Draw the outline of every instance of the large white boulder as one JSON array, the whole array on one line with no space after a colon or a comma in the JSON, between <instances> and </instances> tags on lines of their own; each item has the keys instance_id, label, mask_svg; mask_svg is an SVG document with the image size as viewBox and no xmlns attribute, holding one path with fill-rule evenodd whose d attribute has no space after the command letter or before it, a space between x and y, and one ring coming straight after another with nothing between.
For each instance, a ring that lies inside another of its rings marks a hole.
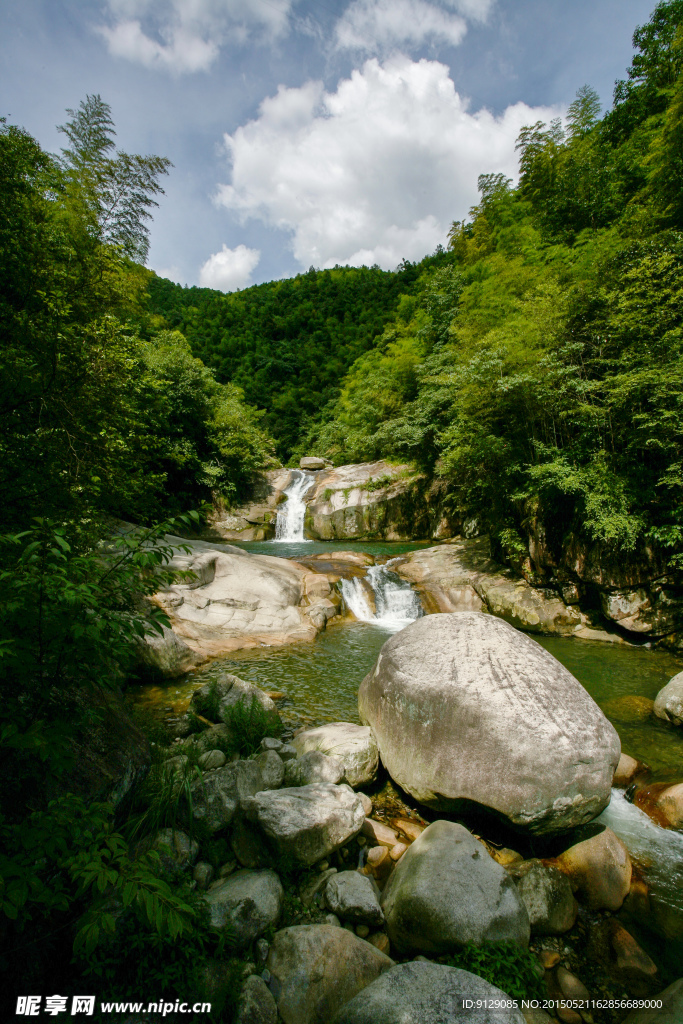
<instances>
[{"instance_id":1,"label":"large white boulder","mask_svg":"<svg viewBox=\"0 0 683 1024\"><path fill-rule=\"evenodd\" d=\"M364 678L359 691L360 720L373 728L383 763L395 781L422 803L454 812L473 801L506 818L516 827L538 835L566 831L595 817L609 803L612 779L620 754L619 735L577 679L535 641L492 615L466 612L425 616L393 636L383 646L374 669Z\"/></svg>"},{"instance_id":2,"label":"large white boulder","mask_svg":"<svg viewBox=\"0 0 683 1024\"><path fill-rule=\"evenodd\" d=\"M426 962L411 962L398 965L387 971L365 988L342 1008L333 1019L333 1024L450 1024L524 1024L524 1018L512 999L499 989L470 972L439 964Z\"/></svg>"},{"instance_id":3,"label":"large white boulder","mask_svg":"<svg viewBox=\"0 0 683 1024\"><path fill-rule=\"evenodd\" d=\"M521 946L528 946L530 931L528 913L513 881L505 870L490 856L485 848L464 826L443 820L431 824L410 847L399 861L382 894L381 904L392 944L403 953L448 953L468 943L480 945L486 942L512 941Z\"/></svg>"}]
</instances>

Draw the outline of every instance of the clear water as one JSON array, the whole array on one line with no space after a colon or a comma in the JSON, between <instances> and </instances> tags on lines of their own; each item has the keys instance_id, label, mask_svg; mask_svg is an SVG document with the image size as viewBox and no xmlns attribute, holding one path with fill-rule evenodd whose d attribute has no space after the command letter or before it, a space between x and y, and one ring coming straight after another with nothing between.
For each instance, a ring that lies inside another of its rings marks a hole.
<instances>
[{"instance_id":1,"label":"clear water","mask_svg":"<svg viewBox=\"0 0 683 1024\"><path fill-rule=\"evenodd\" d=\"M353 551L367 553L376 558L392 558L422 548L433 546L434 542L430 540L406 542L393 542L383 541L369 542L342 540L328 541L298 541L273 540L258 542L229 542L233 545L256 554L272 555L294 560L316 554L332 553L338 551Z\"/></svg>"}]
</instances>

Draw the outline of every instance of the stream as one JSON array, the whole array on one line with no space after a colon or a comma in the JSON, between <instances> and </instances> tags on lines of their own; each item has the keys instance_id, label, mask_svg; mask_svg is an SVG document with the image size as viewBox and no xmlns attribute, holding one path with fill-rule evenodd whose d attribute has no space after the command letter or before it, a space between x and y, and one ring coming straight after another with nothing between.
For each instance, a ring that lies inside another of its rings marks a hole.
<instances>
[{"instance_id":1,"label":"stream","mask_svg":"<svg viewBox=\"0 0 683 1024\"><path fill-rule=\"evenodd\" d=\"M282 694L277 705L283 719L296 728L334 721L358 722L357 691L365 675L373 668L383 643L395 632L423 614L418 595L391 570L391 559L410 550L433 545L431 541L408 543L335 541L320 542L303 539L304 497L311 484L312 474L294 471L287 502L278 516L276 541L239 544L251 552L295 559L314 554L343 550L371 553L381 564L367 568L365 575L339 580L345 607L356 616L328 626L314 641L291 644L284 647L261 647L238 651L215 660L207 667L165 686L141 687L140 702L167 711L184 709L194 688L226 670L269 691ZM680 782L683 778L683 730L677 730L653 717L650 703L664 684L682 668L680 659L665 651L630 645L541 636L533 637L576 676L618 730L624 752L650 765L652 782ZM658 827L647 815L626 800L622 791L613 790L612 802L599 818L621 837L637 863L662 920L661 929L676 946L683 945L683 834Z\"/></svg>"}]
</instances>

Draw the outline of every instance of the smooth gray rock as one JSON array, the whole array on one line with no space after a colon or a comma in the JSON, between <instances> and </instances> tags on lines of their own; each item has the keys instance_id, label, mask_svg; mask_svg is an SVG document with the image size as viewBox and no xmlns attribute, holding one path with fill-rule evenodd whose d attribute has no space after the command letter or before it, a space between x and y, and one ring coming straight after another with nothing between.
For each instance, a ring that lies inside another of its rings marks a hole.
<instances>
[{"instance_id":1,"label":"smooth gray rock","mask_svg":"<svg viewBox=\"0 0 683 1024\"><path fill-rule=\"evenodd\" d=\"M314 750L339 758L343 765L346 781L353 787L361 786L374 780L378 767L378 747L372 730L367 727L344 722L338 722L312 729L301 731L292 741L299 756Z\"/></svg>"},{"instance_id":2,"label":"smooth gray rock","mask_svg":"<svg viewBox=\"0 0 683 1024\"><path fill-rule=\"evenodd\" d=\"M651 999L663 1001L661 1008L646 1008L633 1010L625 1019L624 1024L680 1024L683 1019L683 978L680 978Z\"/></svg>"},{"instance_id":3,"label":"smooth gray rock","mask_svg":"<svg viewBox=\"0 0 683 1024\"><path fill-rule=\"evenodd\" d=\"M278 1012L285 1024L328 1024L335 1013L362 989L395 964L394 961L380 952L371 944L357 937L346 929L325 924L289 927L276 932L270 949L267 965L276 983Z\"/></svg>"},{"instance_id":4,"label":"smooth gray rock","mask_svg":"<svg viewBox=\"0 0 683 1024\"><path fill-rule=\"evenodd\" d=\"M289 787L303 786L315 783L324 783L339 784L344 778L344 766L341 760L337 757L327 755L317 750L312 750L287 763L285 771L285 785Z\"/></svg>"},{"instance_id":5,"label":"smooth gray rock","mask_svg":"<svg viewBox=\"0 0 683 1024\"><path fill-rule=\"evenodd\" d=\"M654 713L658 718L667 721L676 726L683 726L683 672L679 672L657 694L654 704Z\"/></svg>"},{"instance_id":6,"label":"smooth gray rock","mask_svg":"<svg viewBox=\"0 0 683 1024\"><path fill-rule=\"evenodd\" d=\"M461 825L438 820L428 827L409 848L398 863L383 892L381 901L391 942L402 953L447 953L470 942L480 946L486 942L512 941L521 946L528 946L530 931L528 913L513 881L504 869L491 858L484 847Z\"/></svg>"},{"instance_id":7,"label":"smooth gray rock","mask_svg":"<svg viewBox=\"0 0 683 1024\"><path fill-rule=\"evenodd\" d=\"M285 765L282 759L276 751L272 749L265 750L255 758L255 762L258 766L262 776L263 784L262 788L266 790L277 789L282 786L285 775Z\"/></svg>"},{"instance_id":8,"label":"smooth gray rock","mask_svg":"<svg viewBox=\"0 0 683 1024\"><path fill-rule=\"evenodd\" d=\"M251 975L243 986L233 1024L277 1024L277 1008L274 998L264 980L257 975Z\"/></svg>"},{"instance_id":9,"label":"smooth gray rock","mask_svg":"<svg viewBox=\"0 0 683 1024\"><path fill-rule=\"evenodd\" d=\"M217 749L207 751L198 758L198 766L204 771L213 770L224 766L227 760L224 752Z\"/></svg>"},{"instance_id":10,"label":"smooth gray rock","mask_svg":"<svg viewBox=\"0 0 683 1024\"><path fill-rule=\"evenodd\" d=\"M278 751L283 747L283 740L273 737L266 737L261 740L261 747L263 751L269 750Z\"/></svg>"},{"instance_id":11,"label":"smooth gray rock","mask_svg":"<svg viewBox=\"0 0 683 1024\"><path fill-rule=\"evenodd\" d=\"M475 975L463 970L424 961L414 961L392 967L364 989L344 1006L333 1019L333 1024L450 1024L455 1021L464 1024L524 1024L524 1018L518 1009L463 1007L463 1000L480 1001L513 1002L504 992Z\"/></svg>"},{"instance_id":12,"label":"smooth gray rock","mask_svg":"<svg viewBox=\"0 0 683 1024\"><path fill-rule=\"evenodd\" d=\"M231 929L234 934L236 947L243 948L249 945L269 928L276 925L282 911L284 892L277 874L271 870L254 870L242 869L214 883L203 896L209 907L211 926L219 931Z\"/></svg>"},{"instance_id":13,"label":"smooth gray rock","mask_svg":"<svg viewBox=\"0 0 683 1024\"><path fill-rule=\"evenodd\" d=\"M376 927L381 926L384 922L384 915L379 904L375 890L369 877L362 875L356 871L342 871L329 878L325 891L325 898L328 909L335 914L343 921L350 921Z\"/></svg>"},{"instance_id":14,"label":"smooth gray rock","mask_svg":"<svg viewBox=\"0 0 683 1024\"><path fill-rule=\"evenodd\" d=\"M428 806L456 811L474 802L497 812L516 826L535 834L551 834L565 831L594 818L609 802L612 778L620 755L619 735L580 683L536 642L495 616L472 612L428 615L407 626L384 644L374 668L362 682L359 692L360 719L374 729L383 763L396 783Z\"/></svg>"},{"instance_id":15,"label":"smooth gray rock","mask_svg":"<svg viewBox=\"0 0 683 1024\"><path fill-rule=\"evenodd\" d=\"M312 865L343 845L360 831L364 818L362 802L348 785L314 784L308 786L261 792L244 802L245 815L253 822L258 825L268 840L281 856L292 858L308 866Z\"/></svg>"},{"instance_id":16,"label":"smooth gray rock","mask_svg":"<svg viewBox=\"0 0 683 1024\"><path fill-rule=\"evenodd\" d=\"M254 700L271 716L273 724L279 723L279 717L275 703L258 687L241 679L229 673L222 673L219 679L204 685L193 692L191 700L191 707L200 714L204 715L209 698L214 686L217 696L217 717L220 721L229 723L232 710L238 702L248 709Z\"/></svg>"},{"instance_id":17,"label":"smooth gray rock","mask_svg":"<svg viewBox=\"0 0 683 1024\"><path fill-rule=\"evenodd\" d=\"M304 470L315 471L325 469L327 464L325 459L312 456L307 457L302 457L300 460L300 469Z\"/></svg>"},{"instance_id":18,"label":"smooth gray rock","mask_svg":"<svg viewBox=\"0 0 683 1024\"><path fill-rule=\"evenodd\" d=\"M194 782L191 787L192 815L196 821L200 821L213 832L220 831L230 824L238 807L249 796L253 795L263 789L263 781L258 764L254 761L238 761L227 765Z\"/></svg>"},{"instance_id":19,"label":"smooth gray rock","mask_svg":"<svg viewBox=\"0 0 683 1024\"><path fill-rule=\"evenodd\" d=\"M512 865L506 870L517 881L517 888L528 912L532 934L547 935L558 935L567 931L575 924L578 908L569 879L556 868L544 865L540 860L533 859Z\"/></svg>"}]
</instances>

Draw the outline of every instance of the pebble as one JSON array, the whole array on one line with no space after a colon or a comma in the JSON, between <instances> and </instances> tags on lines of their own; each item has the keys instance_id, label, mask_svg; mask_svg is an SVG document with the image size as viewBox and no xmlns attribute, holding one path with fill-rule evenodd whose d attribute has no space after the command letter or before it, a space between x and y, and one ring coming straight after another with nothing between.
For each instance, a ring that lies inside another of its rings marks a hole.
<instances>
[{"instance_id":1,"label":"pebble","mask_svg":"<svg viewBox=\"0 0 683 1024\"><path fill-rule=\"evenodd\" d=\"M367 940L369 942L373 945L381 952L388 956L390 955L390 941L387 934L380 932L374 934L369 936Z\"/></svg>"},{"instance_id":2,"label":"pebble","mask_svg":"<svg viewBox=\"0 0 683 1024\"><path fill-rule=\"evenodd\" d=\"M317 869L319 872L323 872L329 869L329 861L323 860L317 864Z\"/></svg>"},{"instance_id":3,"label":"pebble","mask_svg":"<svg viewBox=\"0 0 683 1024\"><path fill-rule=\"evenodd\" d=\"M361 938L365 938L370 934L370 929L367 925L363 924L358 924L355 928L356 934Z\"/></svg>"},{"instance_id":4,"label":"pebble","mask_svg":"<svg viewBox=\"0 0 683 1024\"><path fill-rule=\"evenodd\" d=\"M272 737L266 737L261 740L261 749L265 751L272 750L279 752L283 746L282 740Z\"/></svg>"},{"instance_id":5,"label":"pebble","mask_svg":"<svg viewBox=\"0 0 683 1024\"><path fill-rule=\"evenodd\" d=\"M333 913L329 913L325 915L325 922L331 926L342 927L340 919Z\"/></svg>"},{"instance_id":6,"label":"pebble","mask_svg":"<svg viewBox=\"0 0 683 1024\"><path fill-rule=\"evenodd\" d=\"M560 960L560 955L555 950L543 949L538 954L540 962L546 970L550 970L558 964Z\"/></svg>"},{"instance_id":7,"label":"pebble","mask_svg":"<svg viewBox=\"0 0 683 1024\"><path fill-rule=\"evenodd\" d=\"M266 968L264 968L260 976L267 985L270 981L271 977L271 972Z\"/></svg>"}]
</instances>

